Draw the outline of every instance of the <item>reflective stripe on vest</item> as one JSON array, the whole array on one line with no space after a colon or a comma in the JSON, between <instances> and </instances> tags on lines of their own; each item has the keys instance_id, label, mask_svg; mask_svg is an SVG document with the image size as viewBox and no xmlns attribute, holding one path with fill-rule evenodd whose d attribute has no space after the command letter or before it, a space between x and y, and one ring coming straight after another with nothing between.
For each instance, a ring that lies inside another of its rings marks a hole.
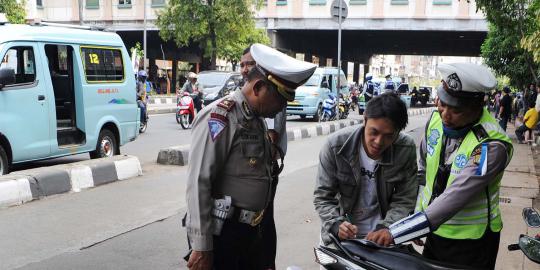
<instances>
[{"instance_id":1,"label":"reflective stripe on vest","mask_svg":"<svg viewBox=\"0 0 540 270\"><path fill-rule=\"evenodd\" d=\"M490 208L490 227L492 231L499 232L502 228L502 222L499 205L499 197L500 183L503 175L502 171L486 188L476 194L474 199L470 202L454 216L439 227L434 233L440 236L452 239L478 239L483 235L488 223L488 208ZM482 156L477 174L482 175L485 171L485 167L483 171L482 165L486 163L487 153L487 141L498 140L511 145L511 141L493 117L492 117L485 108L479 122L487 134L486 138L483 138L479 141L472 130L468 132L452 159L451 172L447 182L447 187L451 185L455 178L468 163L474 149L481 146L482 150ZM442 121L439 113L435 111L428 125L426 136L426 186L423 191L422 198L416 210L423 211L428 207L432 192L439 164L443 133ZM512 151L511 146L508 155L511 157ZM488 197L490 201L488 205ZM510 158L506 160L509 162Z\"/></svg>"}]
</instances>

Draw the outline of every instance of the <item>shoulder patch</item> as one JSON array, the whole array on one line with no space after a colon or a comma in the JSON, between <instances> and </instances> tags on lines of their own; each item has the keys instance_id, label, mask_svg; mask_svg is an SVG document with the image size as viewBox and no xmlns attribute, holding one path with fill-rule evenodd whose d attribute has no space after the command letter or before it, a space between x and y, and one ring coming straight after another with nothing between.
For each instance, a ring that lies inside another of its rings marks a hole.
<instances>
[{"instance_id":1,"label":"shoulder patch","mask_svg":"<svg viewBox=\"0 0 540 270\"><path fill-rule=\"evenodd\" d=\"M215 119L221 120L221 121L226 123L227 121L228 123L228 119L226 115L227 114L222 114L218 112L212 112L210 116L210 120Z\"/></svg>"},{"instance_id":2,"label":"shoulder patch","mask_svg":"<svg viewBox=\"0 0 540 270\"><path fill-rule=\"evenodd\" d=\"M479 165L481 157L482 151L482 147L476 147L471 154L470 159L472 159L473 163L477 165Z\"/></svg>"},{"instance_id":3,"label":"shoulder patch","mask_svg":"<svg viewBox=\"0 0 540 270\"><path fill-rule=\"evenodd\" d=\"M227 122L225 122L219 119L215 118L211 118L208 120L208 124L211 138L212 138L212 141L215 141L223 131L227 125Z\"/></svg>"},{"instance_id":4,"label":"shoulder patch","mask_svg":"<svg viewBox=\"0 0 540 270\"><path fill-rule=\"evenodd\" d=\"M235 105L236 103L232 100L227 98L225 99L224 99L216 105L224 109L228 112L230 112Z\"/></svg>"}]
</instances>

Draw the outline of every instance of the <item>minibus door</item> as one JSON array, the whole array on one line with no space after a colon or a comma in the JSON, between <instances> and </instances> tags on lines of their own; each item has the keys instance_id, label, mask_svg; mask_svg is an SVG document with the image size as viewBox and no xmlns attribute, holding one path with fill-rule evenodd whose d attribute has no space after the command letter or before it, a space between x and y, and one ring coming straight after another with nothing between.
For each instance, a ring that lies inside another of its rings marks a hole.
<instances>
[{"instance_id":1,"label":"minibus door","mask_svg":"<svg viewBox=\"0 0 540 270\"><path fill-rule=\"evenodd\" d=\"M49 156L51 151L50 132L49 109L49 98L45 81L43 77L43 67L40 60L41 58L36 48L35 43L23 42L15 42L7 45L7 48L1 56L0 69L12 69L15 74L15 81L4 86L0 91L0 111L2 118L0 121L3 131L7 136L13 152L13 162L29 160L41 158Z\"/></svg>"}]
</instances>

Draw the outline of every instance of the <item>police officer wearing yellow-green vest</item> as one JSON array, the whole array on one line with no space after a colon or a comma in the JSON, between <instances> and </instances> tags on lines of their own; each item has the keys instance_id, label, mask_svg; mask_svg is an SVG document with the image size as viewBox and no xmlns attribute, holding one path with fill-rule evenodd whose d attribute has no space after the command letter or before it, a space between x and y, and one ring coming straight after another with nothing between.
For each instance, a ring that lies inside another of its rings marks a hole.
<instances>
[{"instance_id":1,"label":"police officer wearing yellow-green vest","mask_svg":"<svg viewBox=\"0 0 540 270\"><path fill-rule=\"evenodd\" d=\"M427 235L423 256L430 259L482 269L494 269L496 261L502 225L499 197L501 181L505 169L511 159L513 149L511 141L496 121L483 106L483 98L485 93L495 88L497 81L490 71L485 67L469 63L456 63L452 64L440 64L438 68L443 78L442 83L437 92L439 100L436 110L432 115L426 126L425 135L420 146L419 177L427 183L419 196L416 213L391 225L390 231L396 244L415 239Z\"/></svg>"}]
</instances>

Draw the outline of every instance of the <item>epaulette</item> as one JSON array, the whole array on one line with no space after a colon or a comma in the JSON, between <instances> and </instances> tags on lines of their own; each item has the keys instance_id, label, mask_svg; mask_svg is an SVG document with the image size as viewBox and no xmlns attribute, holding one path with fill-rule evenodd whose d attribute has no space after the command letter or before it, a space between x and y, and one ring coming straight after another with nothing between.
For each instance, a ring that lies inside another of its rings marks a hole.
<instances>
[{"instance_id":1,"label":"epaulette","mask_svg":"<svg viewBox=\"0 0 540 270\"><path fill-rule=\"evenodd\" d=\"M229 122L227 115L234 107L236 103L232 100L227 98L220 101L217 105L211 112L210 117L208 121L209 129L212 140L215 141L222 132L227 126Z\"/></svg>"},{"instance_id":2,"label":"epaulette","mask_svg":"<svg viewBox=\"0 0 540 270\"><path fill-rule=\"evenodd\" d=\"M477 140L480 142L489 137L488 133L486 131L482 125L480 124L474 125L471 129L473 132Z\"/></svg>"},{"instance_id":3,"label":"epaulette","mask_svg":"<svg viewBox=\"0 0 540 270\"><path fill-rule=\"evenodd\" d=\"M236 104L237 103L233 100L228 98L226 98L222 100L217 104L217 106L222 108L226 110L228 112L230 112L232 109Z\"/></svg>"}]
</instances>

